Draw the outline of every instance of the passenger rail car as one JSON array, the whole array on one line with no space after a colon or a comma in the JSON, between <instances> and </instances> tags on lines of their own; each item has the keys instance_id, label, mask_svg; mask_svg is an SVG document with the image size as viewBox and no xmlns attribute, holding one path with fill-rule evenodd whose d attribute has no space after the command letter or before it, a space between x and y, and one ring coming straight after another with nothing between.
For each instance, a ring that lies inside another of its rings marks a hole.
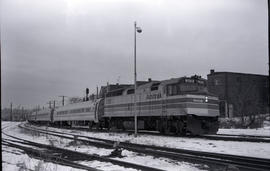
<instances>
[{"instance_id":1,"label":"passenger rail car","mask_svg":"<svg viewBox=\"0 0 270 171\"><path fill-rule=\"evenodd\" d=\"M48 109L44 109L36 112L36 114L35 121L38 122L45 122L52 121L53 115L53 109L46 108Z\"/></svg>"},{"instance_id":2,"label":"passenger rail car","mask_svg":"<svg viewBox=\"0 0 270 171\"><path fill-rule=\"evenodd\" d=\"M37 111L35 111L31 113L30 114L28 117L28 121L33 122L37 121L36 120L36 117ZM48 119L48 121L49 121L49 120Z\"/></svg>"},{"instance_id":3,"label":"passenger rail car","mask_svg":"<svg viewBox=\"0 0 270 171\"><path fill-rule=\"evenodd\" d=\"M75 103L60 107L56 108L54 113L53 122L57 123L58 122L64 123L70 125L74 124L75 122L80 125L83 124L94 125L92 124L97 123L99 122L98 113L96 109L97 101L84 101L86 102Z\"/></svg>"}]
</instances>

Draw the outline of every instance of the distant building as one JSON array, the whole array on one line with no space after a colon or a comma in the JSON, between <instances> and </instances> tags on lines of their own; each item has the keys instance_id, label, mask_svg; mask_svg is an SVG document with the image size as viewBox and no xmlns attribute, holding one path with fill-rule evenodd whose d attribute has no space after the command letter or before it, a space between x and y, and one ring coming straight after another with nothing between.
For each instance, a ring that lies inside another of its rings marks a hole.
<instances>
[{"instance_id":1,"label":"distant building","mask_svg":"<svg viewBox=\"0 0 270 171\"><path fill-rule=\"evenodd\" d=\"M221 117L229 117L246 115L253 114L260 114L269 113L269 76L264 75L250 74L245 73L223 72L216 72L212 69L208 75L207 74L208 88L209 92L214 94L218 96L220 100L220 113Z\"/></svg>"}]
</instances>

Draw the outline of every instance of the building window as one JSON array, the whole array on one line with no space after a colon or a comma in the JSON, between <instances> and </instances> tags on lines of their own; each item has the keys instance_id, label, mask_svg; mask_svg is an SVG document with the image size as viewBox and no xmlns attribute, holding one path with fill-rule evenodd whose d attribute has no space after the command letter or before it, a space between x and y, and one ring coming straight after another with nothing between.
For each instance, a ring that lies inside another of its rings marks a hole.
<instances>
[{"instance_id":1,"label":"building window","mask_svg":"<svg viewBox=\"0 0 270 171\"><path fill-rule=\"evenodd\" d=\"M214 85L219 85L220 84L218 79L215 79L214 81Z\"/></svg>"},{"instance_id":2,"label":"building window","mask_svg":"<svg viewBox=\"0 0 270 171\"><path fill-rule=\"evenodd\" d=\"M238 83L239 82L240 84L241 80L241 77L237 77L236 79Z\"/></svg>"}]
</instances>

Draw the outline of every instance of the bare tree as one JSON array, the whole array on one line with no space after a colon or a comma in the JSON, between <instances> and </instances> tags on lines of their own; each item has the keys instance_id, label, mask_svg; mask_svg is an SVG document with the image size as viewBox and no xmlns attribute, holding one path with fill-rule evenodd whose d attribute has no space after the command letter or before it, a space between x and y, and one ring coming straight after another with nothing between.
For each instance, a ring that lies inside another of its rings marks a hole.
<instances>
[{"instance_id":1,"label":"bare tree","mask_svg":"<svg viewBox=\"0 0 270 171\"><path fill-rule=\"evenodd\" d=\"M259 83L254 80L246 80L248 81L244 81L236 82L235 85L233 89L234 106L235 112L236 113L241 117L241 123L243 127L248 127L254 123L256 119L256 115L260 112L262 105L260 97L260 92Z\"/></svg>"},{"instance_id":2,"label":"bare tree","mask_svg":"<svg viewBox=\"0 0 270 171\"><path fill-rule=\"evenodd\" d=\"M82 102L84 100L82 98L78 97L71 97L70 99L69 97L69 102L70 104Z\"/></svg>"}]
</instances>

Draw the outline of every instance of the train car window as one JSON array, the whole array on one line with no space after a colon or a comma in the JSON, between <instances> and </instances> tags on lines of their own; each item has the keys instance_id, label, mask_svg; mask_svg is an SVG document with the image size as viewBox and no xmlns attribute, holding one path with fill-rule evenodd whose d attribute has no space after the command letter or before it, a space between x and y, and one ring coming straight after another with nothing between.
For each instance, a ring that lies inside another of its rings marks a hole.
<instances>
[{"instance_id":1,"label":"train car window","mask_svg":"<svg viewBox=\"0 0 270 171\"><path fill-rule=\"evenodd\" d=\"M122 95L122 94L124 90L125 89L118 89L120 90L115 90L107 93L106 96L107 97L118 96Z\"/></svg>"}]
</instances>

